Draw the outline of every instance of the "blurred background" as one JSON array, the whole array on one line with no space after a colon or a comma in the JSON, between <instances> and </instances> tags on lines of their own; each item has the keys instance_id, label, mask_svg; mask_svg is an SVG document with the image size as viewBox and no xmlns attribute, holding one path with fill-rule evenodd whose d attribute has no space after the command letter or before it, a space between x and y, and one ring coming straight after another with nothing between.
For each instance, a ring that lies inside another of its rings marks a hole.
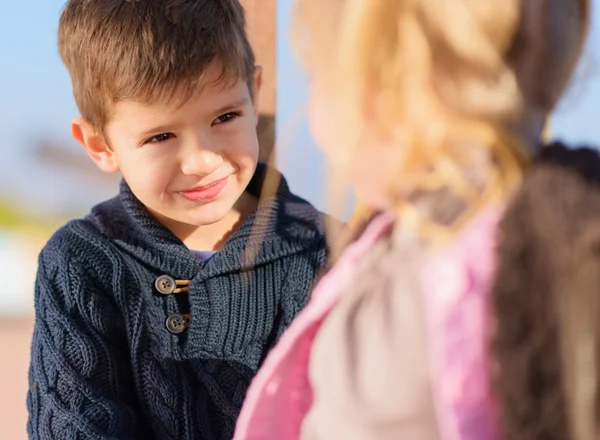
<instances>
[{"instance_id":1,"label":"blurred background","mask_svg":"<svg viewBox=\"0 0 600 440\"><path fill-rule=\"evenodd\" d=\"M0 32L0 167L0 281L0 328L0 439L25 440L27 374L33 310L33 291L37 254L54 230L69 218L83 215L95 204L116 194L119 176L101 174L70 137L69 120L78 113L71 94L69 77L58 56L56 44L57 24L64 0L21 0L2 3L3 21ZM266 86L262 101L266 117L261 125L264 158L269 155L274 130L277 136L275 161L287 178L293 191L308 199L321 209L325 208L324 163L308 132L306 124L306 75L296 62L288 40L288 26L293 0L242 0L248 12L249 29L259 62L265 66ZM600 124L597 120L600 104L600 34L597 29L600 22L600 14L595 7L591 40L569 93L552 119L551 136L573 142L585 142L600 145Z\"/></svg>"}]
</instances>

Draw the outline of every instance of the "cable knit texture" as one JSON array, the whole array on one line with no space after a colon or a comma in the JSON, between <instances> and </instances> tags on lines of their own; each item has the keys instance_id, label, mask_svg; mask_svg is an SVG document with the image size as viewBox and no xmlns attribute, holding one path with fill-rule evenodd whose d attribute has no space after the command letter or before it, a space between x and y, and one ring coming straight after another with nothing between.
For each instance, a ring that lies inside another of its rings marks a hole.
<instances>
[{"instance_id":1,"label":"cable knit texture","mask_svg":"<svg viewBox=\"0 0 600 440\"><path fill-rule=\"evenodd\" d=\"M220 252L206 262L196 258L182 242L152 217L123 182L119 196L95 207L85 219L72 221L58 231L41 252L35 295L36 320L33 341L27 404L29 412L28 432L31 439L158 439L162 440L207 439L230 439L247 387L266 354L306 301L307 295L326 258L323 216L307 202L291 194L282 177L278 189L265 197L263 193L257 210L230 238ZM164 273L178 280L191 280L189 293L161 295L154 286L155 279ZM190 325L182 334L170 334L164 323L172 313L190 314ZM267 169L260 165L247 191L260 196Z\"/></svg>"}]
</instances>

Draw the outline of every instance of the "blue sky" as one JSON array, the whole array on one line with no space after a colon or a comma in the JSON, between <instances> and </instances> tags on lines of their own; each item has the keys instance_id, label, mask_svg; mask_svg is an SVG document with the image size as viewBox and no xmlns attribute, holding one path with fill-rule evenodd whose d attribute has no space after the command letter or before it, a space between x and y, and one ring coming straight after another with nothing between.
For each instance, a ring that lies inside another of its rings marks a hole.
<instances>
[{"instance_id":1,"label":"blue sky","mask_svg":"<svg viewBox=\"0 0 600 440\"><path fill-rule=\"evenodd\" d=\"M0 174L0 194L19 201L29 209L40 212L50 212L60 209L70 209L82 213L95 203L114 193L115 188L83 185L80 176L39 160L31 155L37 142L46 141L61 145L67 151L77 151L78 147L69 137L69 120L78 113L72 98L68 75L58 56L56 46L56 32L58 20L64 0L20 0L3 3L4 20L0 30L0 45L3 55L0 59L0 82L2 89L0 104L0 132L4 135L0 146L3 170ZM278 133L279 163L294 190L323 208L323 162L306 129L305 102L306 86L303 75L294 62L287 40L287 26L292 0L279 0L278 16ZM594 31L575 84L553 119L553 135L575 142L585 141L600 144L600 124L595 120L600 104L600 79L598 67L600 52L600 33ZM594 10L594 24L599 22L600 14Z\"/></svg>"}]
</instances>

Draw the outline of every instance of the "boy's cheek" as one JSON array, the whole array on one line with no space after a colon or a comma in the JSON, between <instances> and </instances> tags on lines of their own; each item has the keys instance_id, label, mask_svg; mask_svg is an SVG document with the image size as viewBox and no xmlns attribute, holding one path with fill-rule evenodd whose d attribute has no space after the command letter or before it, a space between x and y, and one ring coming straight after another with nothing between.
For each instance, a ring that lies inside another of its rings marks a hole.
<instances>
[{"instance_id":1,"label":"boy's cheek","mask_svg":"<svg viewBox=\"0 0 600 440\"><path fill-rule=\"evenodd\" d=\"M157 157L150 157L141 154L137 155L134 154L124 159L121 164L121 173L130 186L147 193L149 192L154 193L164 191L176 177L179 172L174 162L167 157L155 156Z\"/></svg>"},{"instance_id":2,"label":"boy's cheek","mask_svg":"<svg viewBox=\"0 0 600 440\"><path fill-rule=\"evenodd\" d=\"M240 129L233 136L229 136L223 139L219 143L218 150L226 160L233 162L245 161L256 162L258 159L259 145L256 127L246 121Z\"/></svg>"}]
</instances>

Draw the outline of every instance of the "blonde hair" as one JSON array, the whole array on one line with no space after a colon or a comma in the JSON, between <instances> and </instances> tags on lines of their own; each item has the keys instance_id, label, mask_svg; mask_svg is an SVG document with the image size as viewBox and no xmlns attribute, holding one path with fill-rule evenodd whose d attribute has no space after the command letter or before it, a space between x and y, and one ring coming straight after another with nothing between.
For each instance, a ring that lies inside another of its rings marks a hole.
<instances>
[{"instance_id":1,"label":"blonde hair","mask_svg":"<svg viewBox=\"0 0 600 440\"><path fill-rule=\"evenodd\" d=\"M534 115L549 115L564 92L582 50L590 19L590 0L299 0L297 4L294 38L301 57L315 70L333 79L330 100L337 106L332 118L337 118L337 131L348 135L343 144L351 156L353 148L370 144L352 129L357 126L374 139L394 142L403 153L396 180L390 183L390 195L395 198L403 226L412 225L431 239L451 237L475 212L488 203L509 197L518 187L531 154L516 128ZM594 386L582 380L596 381L594 365L596 353L574 344L590 333L577 326L578 316L568 315L558 303L555 314L560 317L561 362L565 383L566 408L573 439L590 440L596 437L596 414L585 387ZM448 188L465 202L464 214L449 226L436 224L434 219L424 218L411 204L409 196L417 192L428 192ZM489 168L484 170L486 187L481 191L469 183L465 171L472 167L465 145L481 149L491 157ZM580 311L588 304L579 300ZM499 333L506 322L498 322Z\"/></svg>"},{"instance_id":2,"label":"blonde hair","mask_svg":"<svg viewBox=\"0 0 600 440\"><path fill-rule=\"evenodd\" d=\"M390 182L390 189L403 219L429 235L440 236L452 233L483 205L512 193L519 185L523 168L528 163L529 153L511 127L516 126L533 111L549 114L563 93L580 54L588 26L590 5L588 0L501 0L495 1L463 0L301 0L296 3L294 37L300 56L313 68L319 69L335 80L331 91L336 108L337 123L348 133L348 154L361 143L368 144L347 128L363 126L367 135L394 142L403 150L404 161L399 165L397 182ZM421 217L405 196L412 191L430 191L446 187L466 202L467 210L453 225L442 227ZM469 167L469 156L460 147L465 144L489 150L495 165L486 170L487 184L483 191L474 189L463 174ZM439 105L433 109L423 97L433 93Z\"/></svg>"}]
</instances>

